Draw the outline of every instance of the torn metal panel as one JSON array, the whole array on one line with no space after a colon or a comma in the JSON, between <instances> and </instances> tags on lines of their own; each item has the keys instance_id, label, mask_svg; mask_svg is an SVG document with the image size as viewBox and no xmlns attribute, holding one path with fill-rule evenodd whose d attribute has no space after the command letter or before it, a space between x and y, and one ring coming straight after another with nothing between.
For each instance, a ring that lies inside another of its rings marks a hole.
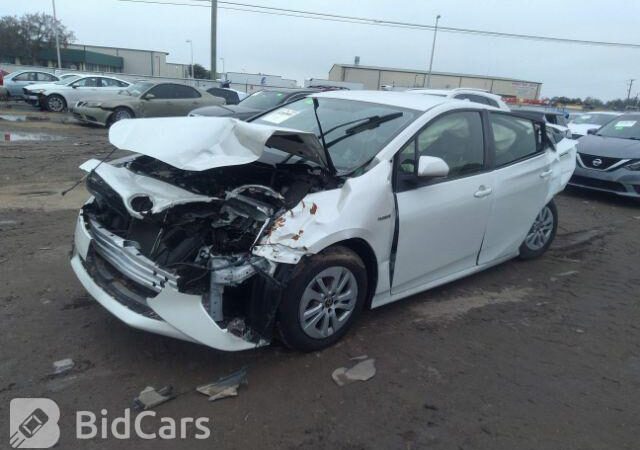
<instances>
[{"instance_id":1,"label":"torn metal panel","mask_svg":"<svg viewBox=\"0 0 640 450\"><path fill-rule=\"evenodd\" d=\"M195 194L166 182L142 175L136 174L124 167L116 167L110 164L100 164L99 160L93 159L82 164L80 168L88 172L93 171L103 179L122 199L127 211L131 216L141 219L147 214L155 214L177 205L198 202L208 203L217 199L209 196ZM140 211L136 210L132 204L135 199L143 196L149 199L152 205L148 210Z\"/></svg>"},{"instance_id":2,"label":"torn metal panel","mask_svg":"<svg viewBox=\"0 0 640 450\"><path fill-rule=\"evenodd\" d=\"M327 168L328 164L323 147L314 133L273 126L254 124L230 118L202 117L171 117L163 118L140 119L116 122L109 130L109 140L116 147L149 156L183 170L201 171L219 167L247 164L258 160L268 146L292 155L299 156Z\"/></svg>"}]
</instances>

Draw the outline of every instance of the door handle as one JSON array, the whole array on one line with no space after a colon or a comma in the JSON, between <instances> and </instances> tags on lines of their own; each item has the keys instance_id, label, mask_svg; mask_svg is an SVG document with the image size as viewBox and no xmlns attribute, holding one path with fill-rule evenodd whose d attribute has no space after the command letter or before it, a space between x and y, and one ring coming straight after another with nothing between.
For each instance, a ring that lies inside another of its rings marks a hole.
<instances>
[{"instance_id":1,"label":"door handle","mask_svg":"<svg viewBox=\"0 0 640 450\"><path fill-rule=\"evenodd\" d=\"M540 178L545 178L549 177L552 173L553 172L552 169L550 169L545 171L541 173L540 174Z\"/></svg>"},{"instance_id":2,"label":"door handle","mask_svg":"<svg viewBox=\"0 0 640 450\"><path fill-rule=\"evenodd\" d=\"M487 196L491 194L492 192L492 188L483 186L482 184L479 188L479 190L474 193L474 197L478 198L482 198Z\"/></svg>"}]
</instances>

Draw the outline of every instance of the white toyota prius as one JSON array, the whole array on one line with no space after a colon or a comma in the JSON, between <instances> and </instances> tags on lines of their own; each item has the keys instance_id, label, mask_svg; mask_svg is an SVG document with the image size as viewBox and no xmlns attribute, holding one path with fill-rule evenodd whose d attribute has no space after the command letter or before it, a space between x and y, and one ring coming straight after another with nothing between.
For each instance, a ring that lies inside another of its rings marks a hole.
<instances>
[{"instance_id":1,"label":"white toyota prius","mask_svg":"<svg viewBox=\"0 0 640 450\"><path fill-rule=\"evenodd\" d=\"M135 153L110 163L91 160L81 166L87 173L87 187L92 195L78 216L71 264L80 282L100 304L130 326L228 351L248 349L268 344L275 335L292 348L307 351L325 348L343 337L364 307L374 308L482 270L516 257L531 258L544 254L554 238L559 218L553 197L564 188L575 167L575 144L570 138L556 142L545 130L545 124L482 104L398 92L342 91L321 93L277 108L247 122L226 118L194 117L126 120L114 124L108 135L113 146Z\"/></svg>"}]
</instances>

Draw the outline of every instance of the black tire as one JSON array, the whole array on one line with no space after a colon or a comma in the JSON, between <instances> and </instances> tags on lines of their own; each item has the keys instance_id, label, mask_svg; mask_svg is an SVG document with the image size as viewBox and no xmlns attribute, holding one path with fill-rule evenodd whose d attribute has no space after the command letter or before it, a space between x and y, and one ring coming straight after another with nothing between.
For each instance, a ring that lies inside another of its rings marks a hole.
<instances>
[{"instance_id":1,"label":"black tire","mask_svg":"<svg viewBox=\"0 0 640 450\"><path fill-rule=\"evenodd\" d=\"M525 260L536 258L540 256L546 252L554 240L556 234L558 223L558 212L554 201L552 200L546 205L536 217L536 220L529 231L527 237L520 247L519 252L519 258ZM540 227L538 224L538 220L545 211L546 210L549 212L553 222L552 221L550 232L544 241L544 243L541 247L533 246L529 240L529 236L532 236L537 226Z\"/></svg>"},{"instance_id":2,"label":"black tire","mask_svg":"<svg viewBox=\"0 0 640 450\"><path fill-rule=\"evenodd\" d=\"M279 335L284 344L293 349L306 352L321 350L334 344L346 334L359 315L364 305L368 285L366 267L360 257L353 251L345 247L335 246L327 249L300 262L294 271L284 294L278 311L277 324ZM312 337L303 330L300 314L301 305L304 300L302 296L319 273L336 267L348 269L355 279L357 286L357 298L351 312L337 330L327 337L322 338Z\"/></svg>"},{"instance_id":3,"label":"black tire","mask_svg":"<svg viewBox=\"0 0 640 450\"><path fill-rule=\"evenodd\" d=\"M114 111L110 116L108 122L109 127L114 123L120 120L127 118L135 118L135 115L131 109L126 107L117 107ZM124 115L129 117L121 117Z\"/></svg>"},{"instance_id":4,"label":"black tire","mask_svg":"<svg viewBox=\"0 0 640 450\"><path fill-rule=\"evenodd\" d=\"M62 112L67 109L67 104L65 98L57 94L53 94L46 97L46 101L45 106L48 111L55 112Z\"/></svg>"}]
</instances>

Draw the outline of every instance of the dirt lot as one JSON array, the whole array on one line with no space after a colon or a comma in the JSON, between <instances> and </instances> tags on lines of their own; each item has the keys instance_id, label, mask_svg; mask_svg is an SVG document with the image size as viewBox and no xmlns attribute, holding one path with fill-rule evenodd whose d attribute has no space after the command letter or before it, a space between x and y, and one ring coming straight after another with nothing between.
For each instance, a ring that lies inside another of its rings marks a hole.
<instances>
[{"instance_id":1,"label":"dirt lot","mask_svg":"<svg viewBox=\"0 0 640 450\"><path fill-rule=\"evenodd\" d=\"M607 196L575 191L565 192L557 199L561 220L559 234L550 253L532 262L512 261L472 277L365 314L355 328L339 345L319 353L299 354L277 346L232 355L127 328L86 295L69 267L68 258L77 209L86 195L82 185L64 197L59 194L82 175L77 166L89 157L105 157L110 150L105 130L60 122L60 116L50 116L46 120L0 121L0 138L7 133L45 133L44 141L0 141L0 328L1 332L0 391L3 443L7 440L9 400L15 397L50 397L60 404L62 433L59 449L249 448L396 449L638 449L640 425L640 310L638 292L640 281L640 204ZM172 385L181 396L155 409L160 417L211 417L214 432L208 441L75 440L74 410L108 411L110 419L122 414L140 390L147 386ZM193 389L247 365L249 382L235 398L210 403ZM377 375L369 381L338 388L331 379L332 370L349 363L350 358L365 354L376 359ZM67 376L51 378L52 361L73 357L77 367ZM27 107L5 105L0 114L25 114Z\"/></svg>"}]
</instances>

